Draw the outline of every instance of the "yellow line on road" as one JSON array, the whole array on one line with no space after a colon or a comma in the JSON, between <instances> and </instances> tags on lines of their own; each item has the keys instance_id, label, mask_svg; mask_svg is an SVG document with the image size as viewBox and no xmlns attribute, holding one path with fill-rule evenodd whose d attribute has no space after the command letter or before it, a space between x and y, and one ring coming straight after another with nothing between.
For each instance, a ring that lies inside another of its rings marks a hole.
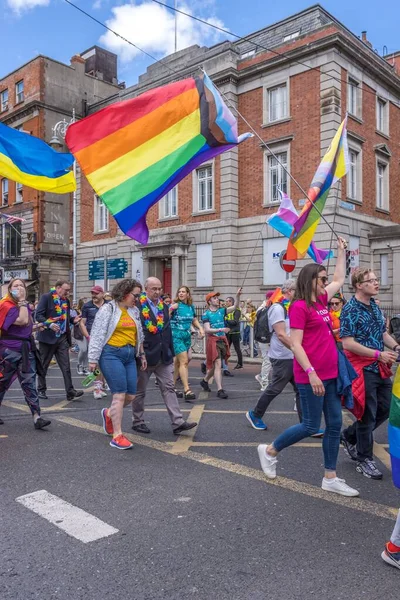
<instances>
[{"instance_id":1,"label":"yellow line on road","mask_svg":"<svg viewBox=\"0 0 400 600\"><path fill-rule=\"evenodd\" d=\"M203 442L192 442L191 446L198 447L257 447L261 442L248 442L250 443L242 442ZM315 442L306 443L300 442L293 445L292 447L315 448L320 448L322 444Z\"/></svg>"},{"instance_id":2,"label":"yellow line on road","mask_svg":"<svg viewBox=\"0 0 400 600\"><path fill-rule=\"evenodd\" d=\"M194 437L197 430L197 426L187 432L187 434L179 436L178 440L175 442L170 450L171 453L176 454L180 454L189 450L190 447L193 443ZM204 409L205 404L194 405L189 415L188 420L191 422L197 422L199 425Z\"/></svg>"},{"instance_id":3,"label":"yellow line on road","mask_svg":"<svg viewBox=\"0 0 400 600\"><path fill-rule=\"evenodd\" d=\"M50 407L42 408L42 412L48 412L62 410L73 401L65 400L64 400Z\"/></svg>"},{"instance_id":4,"label":"yellow line on road","mask_svg":"<svg viewBox=\"0 0 400 600\"><path fill-rule=\"evenodd\" d=\"M0 438L8 438L8 435L0 435Z\"/></svg>"},{"instance_id":5,"label":"yellow line on road","mask_svg":"<svg viewBox=\"0 0 400 600\"><path fill-rule=\"evenodd\" d=\"M201 454L190 450L177 456L180 457L232 473L232 474L256 480L265 484L285 489L347 508L391 520L395 520L399 509L358 498L349 498L326 492L319 487L280 476L274 480L267 479L260 469L256 469L212 457L206 454ZM134 443L169 454L175 454L170 444L128 433L123 434ZM56 416L55 420L72 426L104 435L103 428L97 425L90 424L71 417L63 416Z\"/></svg>"},{"instance_id":6,"label":"yellow line on road","mask_svg":"<svg viewBox=\"0 0 400 600\"><path fill-rule=\"evenodd\" d=\"M388 444L380 444L374 441L373 450L374 455L384 464L386 468L390 471L392 470L391 463L390 455L388 453L384 448L388 448ZM354 421L350 418L349 413L343 412L343 422L345 426L350 426Z\"/></svg>"}]
</instances>

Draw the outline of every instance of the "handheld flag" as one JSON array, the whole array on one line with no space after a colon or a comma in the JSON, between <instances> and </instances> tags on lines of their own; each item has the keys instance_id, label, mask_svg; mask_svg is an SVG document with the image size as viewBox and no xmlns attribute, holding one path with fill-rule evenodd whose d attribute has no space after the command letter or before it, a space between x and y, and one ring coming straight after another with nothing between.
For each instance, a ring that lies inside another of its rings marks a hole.
<instances>
[{"instance_id":1,"label":"handheld flag","mask_svg":"<svg viewBox=\"0 0 400 600\"><path fill-rule=\"evenodd\" d=\"M302 211L294 225L294 229L288 244L287 256L291 259L296 255L304 256L313 238L326 202L331 186L333 185L347 173L349 164L347 137L347 115L335 135L327 152L319 165L308 193L308 198Z\"/></svg>"},{"instance_id":2,"label":"handheld flag","mask_svg":"<svg viewBox=\"0 0 400 600\"><path fill-rule=\"evenodd\" d=\"M287 238L290 238L293 231L293 226L297 219L298 215L292 201L287 194L279 190L281 197L281 202L277 213L269 216L266 222L272 227ZM307 253L313 261L319 264L323 264L323 261L333 256L333 251L317 248L312 241L307 251ZM299 257L296 250L296 255L293 259L294 261Z\"/></svg>"},{"instance_id":3,"label":"handheld flag","mask_svg":"<svg viewBox=\"0 0 400 600\"><path fill-rule=\"evenodd\" d=\"M400 488L400 369L398 366L396 373L392 390L392 397L390 410L388 430L389 444L389 450L391 458L393 483L396 487Z\"/></svg>"},{"instance_id":4,"label":"handheld flag","mask_svg":"<svg viewBox=\"0 0 400 600\"><path fill-rule=\"evenodd\" d=\"M58 153L42 140L26 133L12 128L0 123L0 175L6 178L38 190L62 194L72 192L77 188L73 172L69 170L73 164L75 158L69 153Z\"/></svg>"},{"instance_id":5,"label":"handheld flag","mask_svg":"<svg viewBox=\"0 0 400 600\"><path fill-rule=\"evenodd\" d=\"M251 134L238 135L236 120L207 75L203 73L199 76L179 81L147 92L135 98L111 105L69 127L66 136L67 145L76 158L89 182L102 199L124 233L143 244L147 243L149 235L146 219L147 211L181 180L202 163L237 145Z\"/></svg>"}]
</instances>

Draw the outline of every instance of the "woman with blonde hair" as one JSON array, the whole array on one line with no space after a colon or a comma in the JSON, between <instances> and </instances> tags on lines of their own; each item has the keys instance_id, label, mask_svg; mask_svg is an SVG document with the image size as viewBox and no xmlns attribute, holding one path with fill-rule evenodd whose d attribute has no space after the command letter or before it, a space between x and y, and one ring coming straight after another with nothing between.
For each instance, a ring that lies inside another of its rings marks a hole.
<instances>
[{"instance_id":1,"label":"woman with blonde hair","mask_svg":"<svg viewBox=\"0 0 400 600\"><path fill-rule=\"evenodd\" d=\"M52 422L44 419L40 415L40 407L36 383L37 370L43 370L40 359L32 333L35 327L40 329L41 325L33 325L32 311L27 300L27 290L24 280L16 278L9 282L6 296L0 302L0 405L6 393L16 378L18 378L27 404L32 414L35 429L42 429Z\"/></svg>"},{"instance_id":2,"label":"woman with blonde hair","mask_svg":"<svg viewBox=\"0 0 400 600\"><path fill-rule=\"evenodd\" d=\"M190 389L188 379L188 366L191 359L191 330L192 326L199 330L200 337L204 337L204 330L197 318L191 295L190 289L186 286L181 286L178 290L173 304L170 305L169 309L173 343L175 355L174 362L174 383L175 385L179 375L184 388L184 397L186 401L190 401L196 398L195 394ZM182 397L181 393L177 392L178 397Z\"/></svg>"}]
</instances>

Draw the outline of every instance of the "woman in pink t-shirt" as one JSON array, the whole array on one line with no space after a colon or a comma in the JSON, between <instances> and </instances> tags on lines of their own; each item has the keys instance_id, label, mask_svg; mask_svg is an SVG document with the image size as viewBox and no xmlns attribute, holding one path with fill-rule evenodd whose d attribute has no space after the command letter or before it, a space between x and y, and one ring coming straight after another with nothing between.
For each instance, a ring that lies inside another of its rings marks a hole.
<instances>
[{"instance_id":1,"label":"woman in pink t-shirt","mask_svg":"<svg viewBox=\"0 0 400 600\"><path fill-rule=\"evenodd\" d=\"M328 279L325 267L314 263L306 265L299 273L293 300L289 310L291 348L294 355L294 378L299 390L303 418L302 422L287 429L270 445L258 445L258 453L263 471L271 479L276 477L277 453L284 449L319 431L323 411L326 427L323 440L325 475L322 481L322 489L345 496L358 496L359 492L348 485L336 476L336 468L342 422L341 400L337 392L338 360L338 352L331 327L328 305L329 300L341 289L345 279L345 253L346 243L342 238L338 238L338 254L336 267L332 282L327 285Z\"/></svg>"}]
</instances>

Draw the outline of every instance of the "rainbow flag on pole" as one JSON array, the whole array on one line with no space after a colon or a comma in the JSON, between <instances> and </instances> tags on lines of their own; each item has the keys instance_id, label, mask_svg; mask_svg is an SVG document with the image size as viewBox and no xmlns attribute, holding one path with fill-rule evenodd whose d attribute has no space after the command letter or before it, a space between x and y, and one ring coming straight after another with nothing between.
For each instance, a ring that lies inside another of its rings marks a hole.
<instances>
[{"instance_id":1,"label":"rainbow flag on pole","mask_svg":"<svg viewBox=\"0 0 400 600\"><path fill-rule=\"evenodd\" d=\"M393 483L396 487L400 488L400 367L398 367L396 373L393 385L388 429L389 445L389 450L391 458Z\"/></svg>"},{"instance_id":2,"label":"rainbow flag on pole","mask_svg":"<svg viewBox=\"0 0 400 600\"><path fill-rule=\"evenodd\" d=\"M200 164L235 146L251 134L245 134L238 137L237 122L207 75L203 74L183 80L147 92L135 98L111 105L70 126L67 131L66 142L95 191L102 199L124 233L143 244L147 243L149 235L146 219L147 211L181 180Z\"/></svg>"},{"instance_id":3,"label":"rainbow flag on pole","mask_svg":"<svg viewBox=\"0 0 400 600\"><path fill-rule=\"evenodd\" d=\"M333 185L347 173L349 165L347 135L347 115L335 135L327 152L319 165L308 193L308 198L304 207L293 227L293 232L289 241L287 253L287 257L289 260L304 256L311 243L320 220L331 186Z\"/></svg>"},{"instance_id":4,"label":"rainbow flag on pole","mask_svg":"<svg viewBox=\"0 0 400 600\"><path fill-rule=\"evenodd\" d=\"M59 153L52 149L46 142L27 133L19 131L0 123L0 176L41 191L47 191L60 194L68 193L75 190L76 184L73 172L70 170L74 160L73 156L69 153Z\"/></svg>"}]
</instances>

